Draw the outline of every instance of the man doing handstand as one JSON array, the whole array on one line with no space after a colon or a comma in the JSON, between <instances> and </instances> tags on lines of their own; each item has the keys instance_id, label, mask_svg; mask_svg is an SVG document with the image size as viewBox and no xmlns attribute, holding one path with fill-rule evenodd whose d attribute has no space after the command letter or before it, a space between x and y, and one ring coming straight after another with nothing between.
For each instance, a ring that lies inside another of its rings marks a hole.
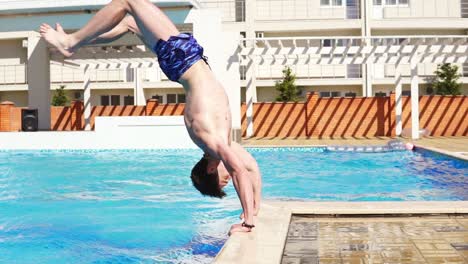
<instances>
[{"instance_id":1,"label":"man doing handstand","mask_svg":"<svg viewBox=\"0 0 468 264\"><path fill-rule=\"evenodd\" d=\"M232 179L243 209L244 223L232 225L230 232L250 232L254 225L254 215L259 211L260 199L261 179L257 164L251 155L236 143L231 143L231 116L228 99L223 87L216 79L206 62L206 57L203 56L203 49L190 34L179 33L176 27L160 9L147 0L113 0L103 8L81 29L71 34L66 34L61 26L57 23L55 29L45 23L40 26L40 32L42 36L48 43L56 48L66 57L72 56L75 51L82 46L91 43L108 42L121 36L126 32L130 31L138 35L149 48L156 53L161 68L170 80L178 82L183 85L186 95L186 102L184 116L186 127L191 138L205 153L201 160L196 164L192 171L192 180L195 187L205 195L221 197L225 195L221 189L226 185L228 178Z\"/></svg>"}]
</instances>

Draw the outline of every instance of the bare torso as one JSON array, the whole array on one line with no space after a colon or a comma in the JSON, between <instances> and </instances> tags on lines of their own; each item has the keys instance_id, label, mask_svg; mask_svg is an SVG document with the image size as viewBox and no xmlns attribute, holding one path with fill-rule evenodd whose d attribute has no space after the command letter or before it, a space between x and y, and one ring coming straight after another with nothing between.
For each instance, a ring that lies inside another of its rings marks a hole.
<instances>
[{"instance_id":1,"label":"bare torso","mask_svg":"<svg viewBox=\"0 0 468 264\"><path fill-rule=\"evenodd\" d=\"M210 140L217 138L230 146L231 120L231 116L228 98L224 89L220 82L216 78L206 63L202 59L196 63L183 74L180 81L183 85L186 93L186 102L184 114L185 122L188 132L194 143L207 153L215 157L219 158L217 154L212 151L207 145Z\"/></svg>"}]
</instances>

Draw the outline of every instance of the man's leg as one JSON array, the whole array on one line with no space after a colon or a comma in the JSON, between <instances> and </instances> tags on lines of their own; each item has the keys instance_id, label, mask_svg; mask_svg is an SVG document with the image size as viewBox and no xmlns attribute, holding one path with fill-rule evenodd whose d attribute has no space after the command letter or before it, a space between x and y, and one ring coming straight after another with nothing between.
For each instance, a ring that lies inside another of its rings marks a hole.
<instances>
[{"instance_id":1,"label":"man's leg","mask_svg":"<svg viewBox=\"0 0 468 264\"><path fill-rule=\"evenodd\" d=\"M74 33L69 35L65 35L59 31L54 30L49 25L41 26L41 32L45 39L60 50L66 55L71 54L75 50L104 33L109 31L120 23L128 12L133 16L144 39L147 44L153 47L160 38L166 40L172 35L178 35L179 33L175 26L165 14L157 7L148 0L114 0L100 10L83 28Z\"/></svg>"}]
</instances>

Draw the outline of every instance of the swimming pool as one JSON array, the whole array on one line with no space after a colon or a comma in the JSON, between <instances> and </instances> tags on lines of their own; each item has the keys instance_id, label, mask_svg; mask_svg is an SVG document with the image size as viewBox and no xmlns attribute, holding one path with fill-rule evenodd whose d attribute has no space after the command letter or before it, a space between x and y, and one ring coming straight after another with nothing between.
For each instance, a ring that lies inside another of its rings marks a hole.
<instances>
[{"instance_id":1,"label":"swimming pool","mask_svg":"<svg viewBox=\"0 0 468 264\"><path fill-rule=\"evenodd\" d=\"M0 151L0 263L172 263L210 263L227 238L226 234L231 224L238 220L240 205L231 184L227 189L228 197L223 200L204 198L191 186L189 175L192 165L202 156L199 150L166 150L140 151ZM468 162L454 159L424 151L413 152L365 153L340 153L328 152L321 148L249 149L257 159L263 174L265 198L287 200L369 201L382 200L388 201L403 200L468 200Z\"/></svg>"}]
</instances>

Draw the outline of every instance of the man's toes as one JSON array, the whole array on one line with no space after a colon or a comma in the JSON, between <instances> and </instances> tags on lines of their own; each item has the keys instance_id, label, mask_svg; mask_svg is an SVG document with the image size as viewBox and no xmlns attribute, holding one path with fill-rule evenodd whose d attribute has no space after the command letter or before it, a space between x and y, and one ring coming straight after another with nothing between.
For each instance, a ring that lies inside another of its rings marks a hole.
<instances>
[{"instance_id":1,"label":"man's toes","mask_svg":"<svg viewBox=\"0 0 468 264\"><path fill-rule=\"evenodd\" d=\"M61 33L64 33L63 27L58 23L56 23L56 30Z\"/></svg>"}]
</instances>

